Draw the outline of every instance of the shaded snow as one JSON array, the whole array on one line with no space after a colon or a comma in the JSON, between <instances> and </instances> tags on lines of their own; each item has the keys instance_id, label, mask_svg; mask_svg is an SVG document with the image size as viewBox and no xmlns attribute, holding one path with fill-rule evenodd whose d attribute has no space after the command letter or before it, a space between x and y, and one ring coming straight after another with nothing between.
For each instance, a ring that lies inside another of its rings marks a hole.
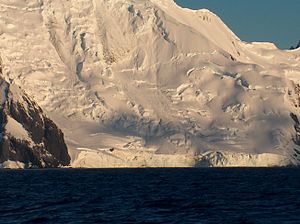
<instances>
[{"instance_id":1,"label":"shaded snow","mask_svg":"<svg viewBox=\"0 0 300 224\"><path fill-rule=\"evenodd\" d=\"M5 127L6 132L12 136L17 139L29 141L32 141L26 129L21 124L11 117L9 116L7 116L7 123Z\"/></svg>"},{"instance_id":2,"label":"shaded snow","mask_svg":"<svg viewBox=\"0 0 300 224\"><path fill-rule=\"evenodd\" d=\"M247 43L240 40L221 20L218 16L207 10L197 10L183 9L170 0L97 0L44 0L15 1L1 0L0 31L0 48L5 66L4 71L6 76L24 88L62 129L65 135L74 166L190 166L197 165L198 156L209 152L220 152L224 158L216 161L215 166L240 165L256 166L285 165L285 159L296 165L299 160L295 152L297 146L293 140L297 134L290 113L300 116L299 107L299 93L297 86L300 82L300 50L284 51L278 49L272 43ZM118 159L102 149L117 148ZM211 154L214 162L220 154ZM137 161L132 160L133 155L137 155Z\"/></svg>"},{"instance_id":3,"label":"shaded snow","mask_svg":"<svg viewBox=\"0 0 300 224\"><path fill-rule=\"evenodd\" d=\"M202 167L266 167L283 166L287 166L292 163L287 157L276 154L267 153L259 154L250 154L231 152L207 152L198 160L197 166Z\"/></svg>"}]
</instances>

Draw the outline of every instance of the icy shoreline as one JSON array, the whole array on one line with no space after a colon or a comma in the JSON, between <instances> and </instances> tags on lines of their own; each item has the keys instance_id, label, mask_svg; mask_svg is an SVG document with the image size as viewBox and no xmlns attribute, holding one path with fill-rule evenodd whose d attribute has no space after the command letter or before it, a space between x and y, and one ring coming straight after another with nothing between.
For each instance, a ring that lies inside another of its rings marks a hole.
<instances>
[{"instance_id":1,"label":"icy shoreline","mask_svg":"<svg viewBox=\"0 0 300 224\"><path fill-rule=\"evenodd\" d=\"M6 80L22 87L57 125L63 131L73 167L211 167L246 166L254 167L283 166L300 164L300 73L300 50L283 51L268 43L246 43L239 39L222 21L218 16L207 10L194 10L182 9L171 0L116 0L104 1L80 0L76 1L54 0L40 1L36 0L20 1L3 0L0 11L4 12L0 26L0 52L3 58L3 74ZM10 118L8 127L13 134L27 139L23 129ZM21 165L8 163L12 167ZM19 128L14 133L12 127Z\"/></svg>"},{"instance_id":2,"label":"icy shoreline","mask_svg":"<svg viewBox=\"0 0 300 224\"><path fill-rule=\"evenodd\" d=\"M156 154L149 152L114 152L114 154L105 151L82 150L76 157L70 166L59 168L209 168L207 167L216 168L224 168L263 167L285 167L294 166L293 162L284 156L269 153L259 154L249 154L226 152L207 152L201 155L196 156L188 155L168 155ZM1 164L0 163L0 168L17 169L31 168L29 166L17 161L7 161Z\"/></svg>"}]
</instances>

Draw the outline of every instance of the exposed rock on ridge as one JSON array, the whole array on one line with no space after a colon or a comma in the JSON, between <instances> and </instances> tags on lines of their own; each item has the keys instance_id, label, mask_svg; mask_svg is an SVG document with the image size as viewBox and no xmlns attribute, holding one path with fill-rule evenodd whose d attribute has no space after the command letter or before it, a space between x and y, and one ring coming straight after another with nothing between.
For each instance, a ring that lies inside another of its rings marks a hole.
<instances>
[{"instance_id":1,"label":"exposed rock on ridge","mask_svg":"<svg viewBox=\"0 0 300 224\"><path fill-rule=\"evenodd\" d=\"M205 9L197 10L183 9L170 0L35 0L21 1L1 0L0 9L6 15L1 18L0 29L0 49L4 55L6 80L12 80L26 91L57 124L62 126L74 167L193 166L200 157L199 165L220 166L230 166L234 165L255 166L284 165L288 160L292 164L299 164L297 132L299 124L290 116L300 117L299 91L294 88L300 83L300 49L289 51L278 50L273 43L246 43L239 39L222 21L217 15Z\"/></svg>"},{"instance_id":2,"label":"exposed rock on ridge","mask_svg":"<svg viewBox=\"0 0 300 224\"><path fill-rule=\"evenodd\" d=\"M44 115L42 109L32 100L16 85L7 83L1 76L0 78L0 97L1 101L0 110L1 137L0 142L0 164L11 162L23 163L25 167L56 167L69 165L70 160L62 131L58 128L54 122Z\"/></svg>"}]
</instances>

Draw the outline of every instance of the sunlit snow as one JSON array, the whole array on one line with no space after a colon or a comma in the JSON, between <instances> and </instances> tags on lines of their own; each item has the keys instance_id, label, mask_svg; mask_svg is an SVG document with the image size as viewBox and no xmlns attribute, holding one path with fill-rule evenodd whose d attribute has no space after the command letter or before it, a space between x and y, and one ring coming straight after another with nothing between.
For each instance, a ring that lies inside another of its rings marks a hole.
<instances>
[{"instance_id":1,"label":"sunlit snow","mask_svg":"<svg viewBox=\"0 0 300 224\"><path fill-rule=\"evenodd\" d=\"M229 166L280 166L299 163L299 155L296 141L298 134L291 113L299 116L300 50L286 51L280 50L270 43L246 43L239 39L221 20L218 16L207 10L193 10L180 8L171 0L31 0L25 1L13 0L2 0L0 6L0 51L3 61L5 78L21 86L63 130L72 159L72 167L120 167Z\"/></svg>"}]
</instances>

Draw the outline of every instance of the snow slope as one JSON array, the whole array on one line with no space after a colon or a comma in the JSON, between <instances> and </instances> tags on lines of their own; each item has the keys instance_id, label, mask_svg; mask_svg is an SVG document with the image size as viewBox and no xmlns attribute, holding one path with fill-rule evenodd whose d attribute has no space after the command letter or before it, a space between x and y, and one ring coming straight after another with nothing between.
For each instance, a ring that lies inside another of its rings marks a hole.
<instances>
[{"instance_id":1,"label":"snow slope","mask_svg":"<svg viewBox=\"0 0 300 224\"><path fill-rule=\"evenodd\" d=\"M0 72L0 97L1 101L0 108L0 168L29 168L34 167L45 168L66 166L70 164L70 157L68 153L67 147L64 141L63 134L51 120L47 117L45 115L39 106L18 86L14 84L10 84L3 80L1 70Z\"/></svg>"},{"instance_id":2,"label":"snow slope","mask_svg":"<svg viewBox=\"0 0 300 224\"><path fill-rule=\"evenodd\" d=\"M29 0L25 1L11 0L0 0L0 50L5 68L5 77L25 89L63 130L73 162L74 167L196 166L205 164L209 166L279 166L299 163L299 123L297 119L299 112L300 50L286 51L279 50L273 43L247 43L240 40L221 20L218 16L207 10L193 10L180 8L171 0Z\"/></svg>"}]
</instances>

